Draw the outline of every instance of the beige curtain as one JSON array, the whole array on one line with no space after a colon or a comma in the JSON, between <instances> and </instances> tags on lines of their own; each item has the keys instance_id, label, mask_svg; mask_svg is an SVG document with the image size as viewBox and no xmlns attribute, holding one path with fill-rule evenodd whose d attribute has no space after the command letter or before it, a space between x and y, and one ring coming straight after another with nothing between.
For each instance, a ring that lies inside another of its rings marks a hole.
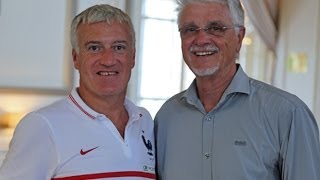
<instances>
[{"instance_id":1,"label":"beige curtain","mask_svg":"<svg viewBox=\"0 0 320 180\"><path fill-rule=\"evenodd\" d=\"M277 24L278 4L278 0L242 0L242 3L245 9L247 14L255 28L258 32L268 48L274 52L275 52L276 48L277 30Z\"/></svg>"}]
</instances>

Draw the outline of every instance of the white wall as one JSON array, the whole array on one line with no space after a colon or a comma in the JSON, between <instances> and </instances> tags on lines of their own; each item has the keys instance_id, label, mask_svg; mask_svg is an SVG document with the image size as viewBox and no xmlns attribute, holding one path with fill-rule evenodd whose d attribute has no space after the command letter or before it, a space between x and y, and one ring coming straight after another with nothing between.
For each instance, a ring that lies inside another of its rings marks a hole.
<instances>
[{"instance_id":1,"label":"white wall","mask_svg":"<svg viewBox=\"0 0 320 180\"><path fill-rule=\"evenodd\" d=\"M50 0L1 0L0 25L0 64L0 113L5 113L9 112L18 113L25 113L56 100L68 92L72 85L72 76L73 72L71 64L71 59L69 39L69 26L73 12L72 1L58 0L54 1Z\"/></svg>"},{"instance_id":2,"label":"white wall","mask_svg":"<svg viewBox=\"0 0 320 180\"><path fill-rule=\"evenodd\" d=\"M68 50L66 41L65 26L68 20L68 8L66 1L60 0L56 1L44 0L29 0L25 1L15 0L1 0L0 33L1 38L0 45L0 59L2 63L0 67L1 76L0 77L0 87L17 88L24 87L33 88L62 89L66 87L64 79L66 75L64 70L67 65L64 60Z\"/></svg>"},{"instance_id":3,"label":"white wall","mask_svg":"<svg viewBox=\"0 0 320 180\"><path fill-rule=\"evenodd\" d=\"M319 73L316 73L320 70L319 61L320 53L319 49L320 31L319 25L320 17L320 5L319 0L282 0L280 6L279 37L277 65L275 80L275 85L292 93L295 94L302 99L317 116L318 122L320 125L320 121L318 113L320 108L316 98L319 98L319 88L317 84L319 81L318 79ZM306 72L292 72L287 69L287 59L290 54L296 54L301 53L306 55L308 63Z\"/></svg>"},{"instance_id":4,"label":"white wall","mask_svg":"<svg viewBox=\"0 0 320 180\"><path fill-rule=\"evenodd\" d=\"M320 125L320 77L319 79L320 75L320 2L318 2L318 19L317 23L318 25L317 27L318 31L317 44L317 48L316 65L317 69L315 75L316 86L315 91L315 98L314 109L316 117L318 121L319 127Z\"/></svg>"}]
</instances>

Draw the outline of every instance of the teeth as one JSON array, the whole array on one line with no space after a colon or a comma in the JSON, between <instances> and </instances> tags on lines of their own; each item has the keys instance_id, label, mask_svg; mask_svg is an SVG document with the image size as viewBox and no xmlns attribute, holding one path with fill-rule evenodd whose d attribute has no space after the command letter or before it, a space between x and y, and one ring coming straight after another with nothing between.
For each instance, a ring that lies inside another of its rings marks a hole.
<instances>
[{"instance_id":1,"label":"teeth","mask_svg":"<svg viewBox=\"0 0 320 180\"><path fill-rule=\"evenodd\" d=\"M97 74L104 76L116 75L118 73L114 72L100 72Z\"/></svg>"},{"instance_id":2,"label":"teeth","mask_svg":"<svg viewBox=\"0 0 320 180\"><path fill-rule=\"evenodd\" d=\"M209 55L213 54L213 52L196 52L195 54L198 56L202 56Z\"/></svg>"}]
</instances>

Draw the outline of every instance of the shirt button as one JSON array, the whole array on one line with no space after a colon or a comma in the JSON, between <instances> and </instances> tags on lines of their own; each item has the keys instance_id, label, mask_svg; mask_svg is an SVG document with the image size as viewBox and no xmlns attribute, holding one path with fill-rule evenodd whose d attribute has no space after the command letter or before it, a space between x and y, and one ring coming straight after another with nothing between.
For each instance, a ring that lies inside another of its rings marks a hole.
<instances>
[{"instance_id":1,"label":"shirt button","mask_svg":"<svg viewBox=\"0 0 320 180\"><path fill-rule=\"evenodd\" d=\"M99 115L96 116L96 119L101 120L99 121L103 120L104 117L103 116L99 114Z\"/></svg>"},{"instance_id":2,"label":"shirt button","mask_svg":"<svg viewBox=\"0 0 320 180\"><path fill-rule=\"evenodd\" d=\"M204 159L209 159L211 155L209 154L211 153L205 153L204 157L206 158Z\"/></svg>"}]
</instances>

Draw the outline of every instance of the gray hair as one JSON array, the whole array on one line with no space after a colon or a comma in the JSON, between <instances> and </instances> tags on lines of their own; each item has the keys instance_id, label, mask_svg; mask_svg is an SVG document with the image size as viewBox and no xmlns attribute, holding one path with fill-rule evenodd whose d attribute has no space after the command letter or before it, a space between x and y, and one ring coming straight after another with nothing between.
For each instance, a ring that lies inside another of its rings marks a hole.
<instances>
[{"instance_id":1,"label":"gray hair","mask_svg":"<svg viewBox=\"0 0 320 180\"><path fill-rule=\"evenodd\" d=\"M215 2L224 4L228 6L230 11L232 21L234 25L243 26L244 26L244 10L241 4L240 0L176 0L178 5L178 9L177 7L178 13L178 24L180 24L180 21L182 13L186 5L194 3L206 3Z\"/></svg>"},{"instance_id":2,"label":"gray hair","mask_svg":"<svg viewBox=\"0 0 320 180\"><path fill-rule=\"evenodd\" d=\"M129 16L124 12L122 10L112 6L105 4L103 4L99 5L95 5L86 9L76 16L72 21L70 33L71 45L78 53L79 49L77 37L77 29L79 25L79 24L84 23L91 24L89 23L104 22L110 24L113 22L117 22L122 23L128 25L132 39L133 47L135 47L135 33L132 22Z\"/></svg>"}]
</instances>

